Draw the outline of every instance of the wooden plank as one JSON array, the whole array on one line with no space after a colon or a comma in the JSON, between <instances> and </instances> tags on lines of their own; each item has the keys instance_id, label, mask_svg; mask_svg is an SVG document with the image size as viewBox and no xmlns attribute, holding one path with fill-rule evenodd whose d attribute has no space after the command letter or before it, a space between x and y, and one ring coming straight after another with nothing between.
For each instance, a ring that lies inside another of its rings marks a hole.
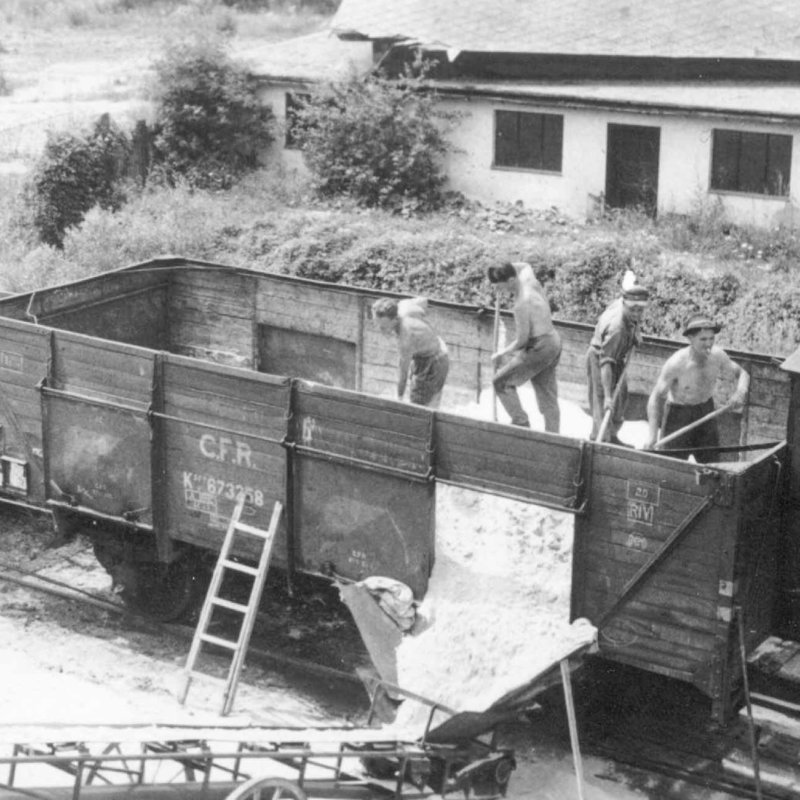
<instances>
[{"instance_id":1,"label":"wooden plank","mask_svg":"<svg viewBox=\"0 0 800 800\"><path fill-rule=\"evenodd\" d=\"M56 311L63 311L73 308L86 308L97 302L106 302L117 297L145 289L158 290L165 288L168 279L166 273L138 271L116 271L95 276L64 285L38 290L28 297L33 298L31 312L37 317L44 317Z\"/></svg>"},{"instance_id":2,"label":"wooden plank","mask_svg":"<svg viewBox=\"0 0 800 800\"><path fill-rule=\"evenodd\" d=\"M604 528L596 526L592 522L587 544L607 545L613 548L622 547L638 555L623 558L628 563L643 563L662 547L663 543L671 534L677 525L659 532L659 536L648 536L639 529ZM705 528L700 527L695 531L688 531L675 551L683 558L692 560L699 570L717 565L719 556L719 540L717 535L710 536L711 544L705 544ZM734 546L733 533L728 546ZM584 536L584 528L575 536Z\"/></svg>"},{"instance_id":3,"label":"wooden plank","mask_svg":"<svg viewBox=\"0 0 800 800\"><path fill-rule=\"evenodd\" d=\"M465 443L459 446L453 446L442 437L437 437L434 457L436 473L439 478L450 481L484 481L503 484L563 496L573 496L576 491L575 482L578 475L579 456L573 451L532 446L528 453L521 456L511 453L505 456L501 453L480 452L480 440L476 441L477 449L473 449Z\"/></svg>"},{"instance_id":4,"label":"wooden plank","mask_svg":"<svg viewBox=\"0 0 800 800\"><path fill-rule=\"evenodd\" d=\"M268 408L282 409L284 413L288 412L290 394L290 383L286 379L254 372L199 363L188 359L179 360L169 356L164 363L164 380L167 391L173 392L177 395L218 397Z\"/></svg>"},{"instance_id":5,"label":"wooden plank","mask_svg":"<svg viewBox=\"0 0 800 800\"><path fill-rule=\"evenodd\" d=\"M338 390L334 387L312 386L308 384L297 384L293 413L297 416L307 416L326 420L329 425L351 425L385 431L393 436L407 436L425 442L429 442L433 411L424 407Z\"/></svg>"},{"instance_id":6,"label":"wooden plank","mask_svg":"<svg viewBox=\"0 0 800 800\"><path fill-rule=\"evenodd\" d=\"M616 614L635 617L658 624L667 624L694 632L715 634L719 626L717 616L718 602L708 598L696 598L687 593L661 588L654 579L653 584L644 585L622 605ZM586 574L593 579L587 582L585 589L585 599L588 607L599 610L607 609L616 598L605 591L599 575Z\"/></svg>"},{"instance_id":7,"label":"wooden plank","mask_svg":"<svg viewBox=\"0 0 800 800\"><path fill-rule=\"evenodd\" d=\"M574 577L575 582L580 585L582 591L587 582L593 581L615 596L620 594L624 586L634 575L637 569L646 562L645 554L638 554L635 550L601 542L590 542L586 548L587 562L584 571ZM688 557L668 558L652 573L654 581L657 577L674 590L693 593L698 597L708 599L715 599L719 592L717 573L706 565L698 565Z\"/></svg>"}]
</instances>

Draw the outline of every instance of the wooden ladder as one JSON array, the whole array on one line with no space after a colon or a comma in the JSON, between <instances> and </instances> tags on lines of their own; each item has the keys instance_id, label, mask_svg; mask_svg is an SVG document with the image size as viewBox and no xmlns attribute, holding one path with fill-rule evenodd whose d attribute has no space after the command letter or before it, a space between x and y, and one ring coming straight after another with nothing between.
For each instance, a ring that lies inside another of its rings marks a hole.
<instances>
[{"instance_id":1,"label":"wooden ladder","mask_svg":"<svg viewBox=\"0 0 800 800\"><path fill-rule=\"evenodd\" d=\"M183 689L178 699L181 704L185 702L193 678L198 677L215 680L224 680L193 669L204 642L232 651L232 660L225 684L221 715L227 715L231 709L266 577L273 543L283 507L279 501L275 503L269 527L266 531L239 521L245 504L243 495L237 503L229 524L200 615L185 667L185 681ZM221 598L219 594L226 569L250 575L254 578L247 605ZM238 637L235 641L211 635L207 632L216 606L244 615ZM236 533L243 533L260 538L263 542L258 566L254 567L232 560L230 556Z\"/></svg>"}]
</instances>

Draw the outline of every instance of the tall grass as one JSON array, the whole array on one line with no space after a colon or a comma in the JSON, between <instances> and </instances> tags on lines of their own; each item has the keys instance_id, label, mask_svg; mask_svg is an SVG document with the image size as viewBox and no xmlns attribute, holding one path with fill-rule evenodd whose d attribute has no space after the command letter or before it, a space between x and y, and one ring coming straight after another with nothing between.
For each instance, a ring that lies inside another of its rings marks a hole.
<instances>
[{"instance_id":1,"label":"tall grass","mask_svg":"<svg viewBox=\"0 0 800 800\"><path fill-rule=\"evenodd\" d=\"M489 307L494 299L484 278L486 266L504 260L530 260L542 280L559 318L593 323L602 307L618 294L621 275L631 264L655 294L644 323L647 333L678 338L684 317L695 311L713 314L725 324L721 340L725 346L788 356L800 343L800 270L784 256L800 256L793 231L759 232L729 228L715 248L716 233L682 243L683 251L670 248L682 228L698 229L692 218L654 221L630 215L583 224L532 212L508 214L505 208L452 207L430 215L406 218L391 213L360 208L344 200L324 203L312 198L302 177L265 169L229 192L199 192L181 186L130 193L131 200L118 213L91 210L80 227L68 231L62 251L36 244L5 191L0 202L0 290L20 291L62 282L166 254L170 254L438 298ZM776 262L741 257L741 248L728 246L726 238L744 239L761 235L782 257Z\"/></svg>"}]
</instances>

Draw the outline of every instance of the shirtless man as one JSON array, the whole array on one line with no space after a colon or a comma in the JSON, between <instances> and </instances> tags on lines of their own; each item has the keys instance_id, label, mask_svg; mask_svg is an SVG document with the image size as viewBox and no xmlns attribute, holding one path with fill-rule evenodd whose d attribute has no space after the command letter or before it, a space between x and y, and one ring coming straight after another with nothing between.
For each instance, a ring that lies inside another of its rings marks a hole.
<instances>
[{"instance_id":1,"label":"shirtless man","mask_svg":"<svg viewBox=\"0 0 800 800\"><path fill-rule=\"evenodd\" d=\"M556 369L561 353L561 341L553 325L549 303L530 265L524 262L506 263L488 268L488 280L500 289L512 293L514 298L513 311L516 333L515 339L491 356L496 371L493 382L497 397L510 417L513 425L529 427L529 419L520 402L516 388L529 379L533 386L539 409L544 418L546 432L559 432L560 420L556 376Z\"/></svg>"},{"instance_id":2,"label":"shirtless man","mask_svg":"<svg viewBox=\"0 0 800 800\"><path fill-rule=\"evenodd\" d=\"M449 357L445 343L435 332L425 317L428 303L426 298L403 299L399 301L387 298L376 300L372 307L373 316L381 332L388 335L397 335L399 351L399 366L397 386L397 398L403 399L407 383L410 382L409 399L411 403L437 408L440 402L443 388L449 369Z\"/></svg>"},{"instance_id":3,"label":"shirtless man","mask_svg":"<svg viewBox=\"0 0 800 800\"><path fill-rule=\"evenodd\" d=\"M657 441L666 401L670 400L664 428L665 437L714 411L713 392L717 379L722 375L732 376L738 383L729 401L739 408L746 400L750 378L749 374L729 358L723 349L715 344L715 336L721 327L704 315L697 315L689 319L683 332L689 341L689 345L670 356L664 365L648 402L649 438L645 449L652 449ZM720 445L716 419L711 419L672 441L669 446L676 449L704 448L693 454L698 463L707 463L717 460L719 454L713 449Z\"/></svg>"}]
</instances>

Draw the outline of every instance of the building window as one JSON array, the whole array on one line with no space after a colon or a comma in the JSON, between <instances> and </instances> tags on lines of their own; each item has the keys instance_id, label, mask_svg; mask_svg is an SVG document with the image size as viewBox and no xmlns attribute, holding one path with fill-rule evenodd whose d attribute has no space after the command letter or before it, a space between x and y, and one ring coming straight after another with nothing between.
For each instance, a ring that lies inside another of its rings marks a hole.
<instances>
[{"instance_id":1,"label":"building window","mask_svg":"<svg viewBox=\"0 0 800 800\"><path fill-rule=\"evenodd\" d=\"M711 190L730 191L785 197L789 195L792 143L792 137L788 135L768 134L715 129L713 133L713 143L711 177Z\"/></svg>"},{"instance_id":2,"label":"building window","mask_svg":"<svg viewBox=\"0 0 800 800\"><path fill-rule=\"evenodd\" d=\"M298 134L300 126L300 122L298 114L304 103L311 99L309 94L287 92L285 96L285 139L284 146L288 149L299 149Z\"/></svg>"},{"instance_id":3,"label":"building window","mask_svg":"<svg viewBox=\"0 0 800 800\"><path fill-rule=\"evenodd\" d=\"M559 115L510 111L495 111L495 144L494 167L509 167L560 172L562 164L563 116Z\"/></svg>"}]
</instances>

